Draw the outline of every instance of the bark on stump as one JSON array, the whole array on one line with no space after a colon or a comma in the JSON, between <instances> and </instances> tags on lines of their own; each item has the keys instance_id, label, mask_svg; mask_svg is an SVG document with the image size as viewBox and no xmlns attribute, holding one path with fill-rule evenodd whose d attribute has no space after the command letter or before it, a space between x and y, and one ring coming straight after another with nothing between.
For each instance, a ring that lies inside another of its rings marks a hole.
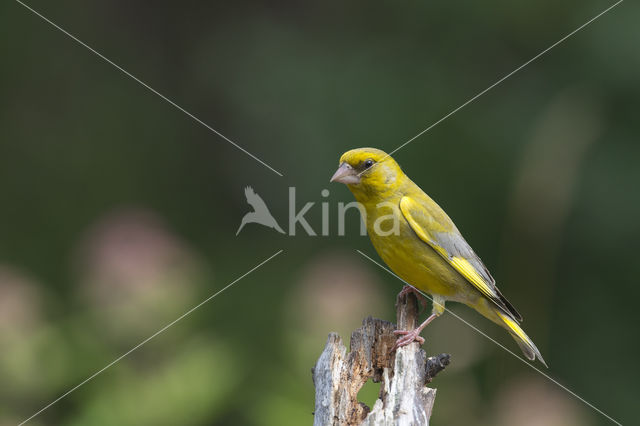
<instances>
[{"instance_id":1,"label":"bark on stump","mask_svg":"<svg viewBox=\"0 0 640 426\"><path fill-rule=\"evenodd\" d=\"M429 358L416 342L392 352L396 339L393 331L397 329L410 330L418 325L418 301L413 293L399 298L397 305L397 326L389 322L369 317L364 320L362 326L351 334L351 349L348 353L342 339L335 333L330 333L325 347L312 371L315 393L314 426L369 425L428 425L437 391L426 386L438 372L442 371L449 362L449 354L443 354ZM371 409L357 400L358 392L369 378L381 384L379 397Z\"/></svg>"}]
</instances>

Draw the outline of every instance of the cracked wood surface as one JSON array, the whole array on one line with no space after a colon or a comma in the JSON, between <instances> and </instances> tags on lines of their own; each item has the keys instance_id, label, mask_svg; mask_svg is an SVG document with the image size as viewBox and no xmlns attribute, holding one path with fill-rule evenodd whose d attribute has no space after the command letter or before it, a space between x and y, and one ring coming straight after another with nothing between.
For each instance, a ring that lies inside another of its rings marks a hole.
<instances>
[{"instance_id":1,"label":"cracked wood surface","mask_svg":"<svg viewBox=\"0 0 640 426\"><path fill-rule=\"evenodd\" d=\"M398 327L389 322L369 317L363 320L363 325L351 334L351 349L348 353L340 336L335 333L330 333L324 349L312 371L315 393L314 425L350 425L428 425L435 398L436 390L425 386L450 362L448 353L429 358L416 342L391 352L397 338L392 332L397 329L414 329L418 323L418 301L412 293L398 299L397 312ZM357 399L358 392L370 377L375 382L381 382L380 394L373 407L368 407Z\"/></svg>"}]
</instances>

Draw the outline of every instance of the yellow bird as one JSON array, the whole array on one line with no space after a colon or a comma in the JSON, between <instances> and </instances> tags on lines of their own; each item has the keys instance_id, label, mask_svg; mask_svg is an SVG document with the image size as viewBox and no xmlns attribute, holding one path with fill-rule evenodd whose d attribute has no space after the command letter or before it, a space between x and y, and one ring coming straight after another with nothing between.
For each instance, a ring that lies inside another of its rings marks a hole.
<instances>
[{"instance_id":1,"label":"yellow bird","mask_svg":"<svg viewBox=\"0 0 640 426\"><path fill-rule=\"evenodd\" d=\"M397 162L383 151L373 148L358 148L344 153L340 159L338 169L330 180L346 184L358 202L364 206L365 220L371 242L382 259L398 276L416 288L433 296L433 312L419 327L412 331L396 330L396 334L401 336L396 343L396 348L407 345L414 341L425 343L420 334L425 326L443 313L446 301L461 302L471 307L509 332L529 360L538 359L546 366L541 354L533 342L520 327L522 317L496 287L495 281L480 259L465 240L444 210L423 191L402 171ZM404 287L403 292L412 291L411 287Z\"/></svg>"}]
</instances>

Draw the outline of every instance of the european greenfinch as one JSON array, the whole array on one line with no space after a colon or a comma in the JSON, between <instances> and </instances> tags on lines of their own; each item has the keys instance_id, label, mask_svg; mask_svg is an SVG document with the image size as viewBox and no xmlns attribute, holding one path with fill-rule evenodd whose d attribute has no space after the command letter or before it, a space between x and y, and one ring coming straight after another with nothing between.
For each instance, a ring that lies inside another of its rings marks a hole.
<instances>
[{"instance_id":1,"label":"european greenfinch","mask_svg":"<svg viewBox=\"0 0 640 426\"><path fill-rule=\"evenodd\" d=\"M493 278L481 260L474 252L444 210L405 174L394 159L381 150L370 148L361 148L348 151L341 156L338 169L330 180L346 184L357 200L364 208L365 220L369 237L378 254L394 273L417 289L432 295L433 312L418 328L408 331L398 329L395 333L399 336L394 349L417 341L421 344L425 341L420 335L425 326L445 311L445 301L454 301L466 304L509 332L529 360L538 359L546 366L539 350L519 325L523 318L498 289ZM411 287L404 287L403 292L411 291Z\"/></svg>"}]
</instances>

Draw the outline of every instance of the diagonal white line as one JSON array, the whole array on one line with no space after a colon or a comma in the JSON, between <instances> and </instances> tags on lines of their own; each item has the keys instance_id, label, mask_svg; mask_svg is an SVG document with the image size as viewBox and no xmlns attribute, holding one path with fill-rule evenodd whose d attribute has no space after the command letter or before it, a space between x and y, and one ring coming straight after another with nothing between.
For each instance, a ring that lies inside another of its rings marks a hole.
<instances>
[{"instance_id":1,"label":"diagonal white line","mask_svg":"<svg viewBox=\"0 0 640 426\"><path fill-rule=\"evenodd\" d=\"M61 27L37 11L20 0L15 1L51 25L58 30L108 63L126 75L182 112L191 118L240 150L278 175L282 177L284 175L259 158L242 147L188 111L147 84L120 66Z\"/></svg>"},{"instance_id":2,"label":"diagonal white line","mask_svg":"<svg viewBox=\"0 0 640 426\"><path fill-rule=\"evenodd\" d=\"M501 83L539 58L599 18L621 3L623 2L623 0L619 0L574 30L515 69L501 78L497 81L468 100L420 132L416 135L400 145L386 155L383 159L390 156L410 143L471 103Z\"/></svg>"},{"instance_id":3,"label":"diagonal white line","mask_svg":"<svg viewBox=\"0 0 640 426\"><path fill-rule=\"evenodd\" d=\"M540 374L576 398L617 425L622 426L620 423L592 404L553 378L506 347L449 309L445 307L445 311L449 313L453 316L497 345L504 350L509 353ZM407 285L409 285L429 300L433 302L433 298L429 295L418 289L397 275L385 266L370 257L361 251L356 249L357 252L381 268Z\"/></svg>"},{"instance_id":4,"label":"diagonal white line","mask_svg":"<svg viewBox=\"0 0 640 426\"><path fill-rule=\"evenodd\" d=\"M175 324L214 298L239 281L277 256L283 252L282 249L277 252L237 278L223 288L196 305L180 316L160 329L150 336L90 376L45 406L28 418L21 422L18 426L23 425L41 413L85 384L90 381L121 360Z\"/></svg>"}]
</instances>

